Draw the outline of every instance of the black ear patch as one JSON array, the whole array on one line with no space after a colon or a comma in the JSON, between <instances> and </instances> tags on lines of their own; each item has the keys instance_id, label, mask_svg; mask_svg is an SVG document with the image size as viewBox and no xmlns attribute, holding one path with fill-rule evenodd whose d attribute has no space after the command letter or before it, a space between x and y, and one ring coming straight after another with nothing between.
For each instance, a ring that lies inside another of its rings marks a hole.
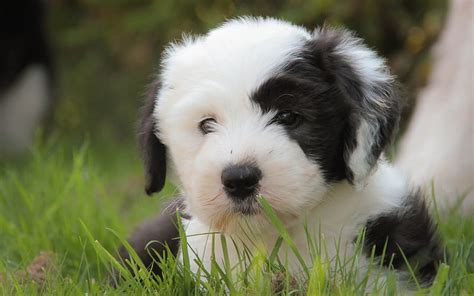
<instances>
[{"instance_id":1,"label":"black ear patch","mask_svg":"<svg viewBox=\"0 0 474 296\"><path fill-rule=\"evenodd\" d=\"M157 129L156 124L157 124L153 116L155 101L159 88L159 82L155 81L151 86L147 96L145 104L142 109L139 130L139 141L141 148L144 165L146 182L145 185L145 192L149 195L159 191L164 187L166 176L166 147L159 139L156 135Z\"/></svg>"},{"instance_id":2,"label":"black ear patch","mask_svg":"<svg viewBox=\"0 0 474 296\"><path fill-rule=\"evenodd\" d=\"M313 38L306 46L306 54L313 57L313 62L319 66L328 75L329 81L333 81L351 111L347 115L347 122L344 134L344 152L343 156L346 164L346 178L353 183L362 183L372 170L385 147L390 143L398 125L401 109L401 104L396 83L383 59L377 56L375 52L365 46L361 40L348 31L340 29L322 28L314 32Z\"/></svg>"},{"instance_id":3,"label":"black ear patch","mask_svg":"<svg viewBox=\"0 0 474 296\"><path fill-rule=\"evenodd\" d=\"M298 143L307 156L319 164L327 182L332 182L346 179L355 184L363 183L370 174L386 145L390 142L398 124L400 113L400 100L395 82L383 60L348 31L329 28L323 28L315 31L311 39L303 41L302 47L295 51L292 58L280 69L253 92L251 98L264 112L275 111L288 111L301 115L303 122L297 129L287 130L289 136Z\"/></svg>"}]
</instances>

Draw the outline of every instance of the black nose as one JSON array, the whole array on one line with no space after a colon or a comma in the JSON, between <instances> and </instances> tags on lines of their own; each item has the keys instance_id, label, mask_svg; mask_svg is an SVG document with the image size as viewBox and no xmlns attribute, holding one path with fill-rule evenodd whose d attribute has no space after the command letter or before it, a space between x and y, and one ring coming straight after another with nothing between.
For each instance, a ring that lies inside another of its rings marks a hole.
<instances>
[{"instance_id":1,"label":"black nose","mask_svg":"<svg viewBox=\"0 0 474 296\"><path fill-rule=\"evenodd\" d=\"M224 169L221 176L221 181L224 186L226 192L229 196L238 200L243 200L251 195L257 190L258 184L262 177L262 173L260 169L254 165L232 165Z\"/></svg>"}]
</instances>

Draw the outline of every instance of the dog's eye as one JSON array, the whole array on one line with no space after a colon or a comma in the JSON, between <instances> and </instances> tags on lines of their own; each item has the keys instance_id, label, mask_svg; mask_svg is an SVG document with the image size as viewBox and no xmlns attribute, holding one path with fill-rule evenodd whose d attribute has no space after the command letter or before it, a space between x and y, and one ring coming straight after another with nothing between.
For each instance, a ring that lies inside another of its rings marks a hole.
<instances>
[{"instance_id":1,"label":"dog's eye","mask_svg":"<svg viewBox=\"0 0 474 296\"><path fill-rule=\"evenodd\" d=\"M199 127L203 134L207 134L215 131L215 124L217 123L215 119L213 118L205 118L199 123Z\"/></svg>"},{"instance_id":2,"label":"dog's eye","mask_svg":"<svg viewBox=\"0 0 474 296\"><path fill-rule=\"evenodd\" d=\"M283 112L279 112L273 119L271 123L275 123L287 126L293 128L297 126L300 122L301 117L297 114L293 112L285 111Z\"/></svg>"}]
</instances>

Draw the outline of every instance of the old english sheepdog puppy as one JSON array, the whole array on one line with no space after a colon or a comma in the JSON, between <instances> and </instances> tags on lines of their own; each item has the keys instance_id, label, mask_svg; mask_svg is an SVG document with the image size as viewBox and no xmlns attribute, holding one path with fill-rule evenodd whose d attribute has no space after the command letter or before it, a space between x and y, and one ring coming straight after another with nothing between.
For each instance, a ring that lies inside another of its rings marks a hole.
<instances>
[{"instance_id":1,"label":"old english sheepdog puppy","mask_svg":"<svg viewBox=\"0 0 474 296\"><path fill-rule=\"evenodd\" d=\"M240 18L227 22L203 36L185 37L182 42L171 44L164 52L160 72L152 88L143 113L139 138L143 149L146 174L146 193L151 194L162 190L167 175L180 191L179 208L183 214L188 246L179 246L173 208L146 224L133 235L130 241L144 262L159 275L161 269L153 262L147 247L163 251L162 243L167 243L175 254L185 247L190 250L191 267L195 272L200 268L192 259L198 256L207 268L215 261L222 264L221 234L226 237L231 264L238 264L238 248L263 248L269 252L280 236L261 209L260 196L264 197L284 225L306 263L310 266L312 258L308 248L307 233L314 234L317 241L324 237L325 255L330 259L338 254L353 254L357 236L364 228L363 255L377 257L380 264L406 271L406 259L422 281L430 282L436 273L437 264L442 258L442 250L433 224L420 194L408 184L406 179L383 158L382 152L390 142L398 123L400 112L400 100L396 90L396 84L383 59L347 30L324 27L311 32L299 26L270 18ZM283 258L288 258L289 271L296 272L302 267L284 244L279 250ZM122 257L129 256L122 250Z\"/></svg>"}]
</instances>

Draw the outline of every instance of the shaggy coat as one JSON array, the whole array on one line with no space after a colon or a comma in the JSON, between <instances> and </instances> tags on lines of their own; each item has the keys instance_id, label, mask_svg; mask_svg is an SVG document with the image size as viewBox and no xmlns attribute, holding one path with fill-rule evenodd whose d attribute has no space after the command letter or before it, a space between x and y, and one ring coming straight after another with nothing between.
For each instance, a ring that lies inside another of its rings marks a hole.
<instances>
[{"instance_id":1,"label":"shaggy coat","mask_svg":"<svg viewBox=\"0 0 474 296\"><path fill-rule=\"evenodd\" d=\"M380 263L402 270L406 268L402 253L414 267L421 280L429 283L436 273L436 267L441 258L441 249L426 207L419 193L411 188L404 177L383 158L382 153L394 135L400 115L400 99L395 81L383 59L347 30L324 27L310 32L299 26L269 18L241 18L227 22L203 36L185 37L182 42L171 44L164 53L160 72L152 88L142 115L140 137L147 179L146 192L151 194L162 190L167 175L181 192L180 209L187 217L183 220L188 242L189 253L200 258L206 267L210 267L213 255L218 264L223 261L223 252L217 247L212 255L213 244L221 247L219 232L237 247L261 246L269 252L280 236L263 213L258 196L264 196L284 224L306 262L311 263L306 231L324 240L327 257L331 259L338 254L353 255L356 236L365 228L364 250L368 257L386 254ZM152 264L152 257L144 251L146 241L172 242L176 253L179 248L171 238L178 237L176 229L156 235L159 219L175 220L172 209L135 234L131 242L147 264ZM297 273L301 266L284 245L280 251L282 258L288 257L290 271ZM234 264L238 262L237 250L229 246L230 261ZM192 270L200 269L191 258ZM161 253L163 247L155 245Z\"/></svg>"}]
</instances>

